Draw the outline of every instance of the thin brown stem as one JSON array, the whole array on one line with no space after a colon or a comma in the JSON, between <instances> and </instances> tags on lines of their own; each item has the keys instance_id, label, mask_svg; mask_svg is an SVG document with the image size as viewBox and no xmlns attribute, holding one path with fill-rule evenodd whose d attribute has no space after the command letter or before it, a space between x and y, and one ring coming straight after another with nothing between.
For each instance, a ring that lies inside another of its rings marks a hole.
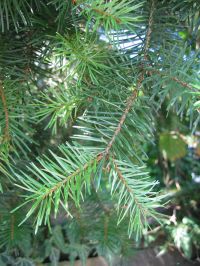
<instances>
[{"instance_id":1,"label":"thin brown stem","mask_svg":"<svg viewBox=\"0 0 200 266\"><path fill-rule=\"evenodd\" d=\"M124 123L129 112L135 99L137 98L137 90L135 89L130 97L128 98L126 107L124 112L114 133L112 138L108 144L104 154L106 155L104 156L108 155L110 150L112 146L115 141L116 138L120 132Z\"/></svg>"},{"instance_id":2,"label":"thin brown stem","mask_svg":"<svg viewBox=\"0 0 200 266\"><path fill-rule=\"evenodd\" d=\"M118 167L116 162L113 160L114 166L119 178L123 184L126 188L129 193L132 193L132 189L130 189L126 181Z\"/></svg>"},{"instance_id":3,"label":"thin brown stem","mask_svg":"<svg viewBox=\"0 0 200 266\"><path fill-rule=\"evenodd\" d=\"M85 7L90 9L95 12L103 16L109 17L113 18L116 22L118 24L122 23L121 22L121 20L108 12L102 10L97 8L92 8L91 6L87 5L85 5Z\"/></svg>"},{"instance_id":4,"label":"thin brown stem","mask_svg":"<svg viewBox=\"0 0 200 266\"><path fill-rule=\"evenodd\" d=\"M191 91L196 92L196 89L192 87L192 86L185 82L180 80L176 77L171 77L169 78L179 84L185 88L189 89ZM147 72L151 77L154 73L159 75L162 76L166 76L165 73L160 72L162 71L156 70L147 70ZM200 108L198 108L197 111L200 112Z\"/></svg>"},{"instance_id":5,"label":"thin brown stem","mask_svg":"<svg viewBox=\"0 0 200 266\"><path fill-rule=\"evenodd\" d=\"M141 211L142 210L144 214L147 213L147 210L142 207L134 192L132 188L128 187L130 186L128 185L126 180L123 176L120 170L119 169L117 164L115 160L113 158L113 163L118 176L121 181L126 188L127 191L131 194L134 199L135 203L138 207Z\"/></svg>"},{"instance_id":6,"label":"thin brown stem","mask_svg":"<svg viewBox=\"0 0 200 266\"><path fill-rule=\"evenodd\" d=\"M185 82L181 80L176 77L170 77L170 79L181 85L186 88L192 91L196 91L195 90L192 86ZM157 74L161 76L166 76L166 74L161 71L153 69L151 69L147 70L149 69L146 70L149 75L152 76L153 74Z\"/></svg>"},{"instance_id":7,"label":"thin brown stem","mask_svg":"<svg viewBox=\"0 0 200 266\"><path fill-rule=\"evenodd\" d=\"M121 20L120 19L105 11L99 10L101 9L93 8L91 9L97 13L99 13L99 14L104 16L113 18L117 23L118 24L122 23L121 22Z\"/></svg>"},{"instance_id":8,"label":"thin brown stem","mask_svg":"<svg viewBox=\"0 0 200 266\"><path fill-rule=\"evenodd\" d=\"M151 7L148 23L148 29L146 35L146 40L144 48L144 59L147 60L148 60L147 55L150 45L150 41L152 32L153 21L153 17L155 9L155 0L152 0L151 3Z\"/></svg>"},{"instance_id":9,"label":"thin brown stem","mask_svg":"<svg viewBox=\"0 0 200 266\"><path fill-rule=\"evenodd\" d=\"M148 52L150 45L152 31L153 25L153 17L155 9L155 1L157 0L152 0L151 3L150 15L149 16L148 25L147 29L145 42L143 50L144 55L143 56L145 61L148 61ZM143 64L143 62L140 67L141 67L142 70L139 76L138 85L138 87L141 87L143 80L144 82L145 74L145 70Z\"/></svg>"},{"instance_id":10,"label":"thin brown stem","mask_svg":"<svg viewBox=\"0 0 200 266\"><path fill-rule=\"evenodd\" d=\"M170 78L184 87L189 89L192 90L194 89L187 83L180 80L176 77L174 77Z\"/></svg>"},{"instance_id":11,"label":"thin brown stem","mask_svg":"<svg viewBox=\"0 0 200 266\"><path fill-rule=\"evenodd\" d=\"M60 188L68 182L69 180L78 175L82 172L86 170L87 170L88 167L92 165L95 161L99 162L103 157L103 155L102 154L98 154L97 156L88 163L87 163L81 168L79 168L74 172L70 175L69 175L61 181L62 182L57 183L57 185L50 189L43 197L43 199L44 199L53 193L58 189Z\"/></svg>"}]
</instances>

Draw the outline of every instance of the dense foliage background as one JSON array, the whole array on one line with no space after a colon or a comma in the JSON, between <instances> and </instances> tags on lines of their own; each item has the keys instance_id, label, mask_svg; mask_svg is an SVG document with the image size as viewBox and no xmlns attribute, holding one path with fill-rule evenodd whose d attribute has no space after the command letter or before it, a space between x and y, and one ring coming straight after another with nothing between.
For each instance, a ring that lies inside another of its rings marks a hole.
<instances>
[{"instance_id":1,"label":"dense foliage background","mask_svg":"<svg viewBox=\"0 0 200 266\"><path fill-rule=\"evenodd\" d=\"M158 246L160 254L176 247L184 257L195 260L199 260L200 238L199 211L200 185L200 115L199 57L200 37L200 4L198 0L177 1L173 0L67 0L0 0L0 191L0 265L36 265L47 261L56 266L59 260L68 259L73 263L79 257L84 264L88 256L102 255L111 263L115 255L127 256L141 248Z\"/></svg>"}]
</instances>

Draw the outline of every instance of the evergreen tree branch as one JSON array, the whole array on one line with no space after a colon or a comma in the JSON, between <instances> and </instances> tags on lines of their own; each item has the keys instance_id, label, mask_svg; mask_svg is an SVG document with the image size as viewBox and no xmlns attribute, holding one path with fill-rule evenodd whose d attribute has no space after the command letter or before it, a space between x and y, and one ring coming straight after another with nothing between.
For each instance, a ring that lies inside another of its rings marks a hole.
<instances>
[{"instance_id":1,"label":"evergreen tree branch","mask_svg":"<svg viewBox=\"0 0 200 266\"><path fill-rule=\"evenodd\" d=\"M147 55L150 45L151 36L153 24L153 17L155 9L155 1L157 0L151 0L151 6L149 18L148 23L148 30L147 30L145 43L144 50L144 59L147 60L148 60L148 56Z\"/></svg>"},{"instance_id":2,"label":"evergreen tree branch","mask_svg":"<svg viewBox=\"0 0 200 266\"><path fill-rule=\"evenodd\" d=\"M128 97L122 101L124 110L118 114L113 123L113 118L109 112L99 113L99 116L104 115L98 122L98 114L94 119L100 127L99 132L108 136L105 144L105 140L103 141L104 147L102 153L97 153L98 149L92 147L93 153L88 153L87 149L83 149L79 152L74 145L63 148L64 159L52 153L59 166L54 163L51 159L46 158L46 161L40 160L41 169L34 164L28 168L38 180L38 173L41 179L38 181L22 172L27 179L21 178L19 174L16 174L25 187L19 186L32 193L32 195L26 197L26 203L34 200L34 205L27 214L25 221L37 208L36 225L36 231L43 221L48 223L51 209L51 204L55 204L55 214L57 213L59 204L63 199L66 203L69 195L78 207L79 205L80 195L82 198L82 187L86 186L89 191L93 170L99 184L102 175L104 175L104 167L106 160L112 162L110 152L111 148L118 146L117 140L120 133L119 142L121 137L124 138L123 134L120 134L123 129L127 135L124 125L134 103L138 97L138 93L143 84L145 71L143 69L138 78L135 88ZM120 222L125 216L128 211L132 212L136 218L131 218L129 230L130 235L133 230L140 231L141 213L146 220L146 213L140 204L146 204L147 199L140 203L130 187L132 183L130 176L124 177L115 163L113 168L109 168L109 164L106 163L107 170L112 187L115 187L117 182L119 182L122 189L119 193L119 201L125 201L129 206L125 213L121 212ZM145 45L144 48L144 59L146 59L150 43L150 39L152 31L153 17L155 6L153 1L151 7ZM130 169L132 177L137 176L141 176L146 173L141 172L137 166L132 165ZM98 140L98 137L90 137L87 133L84 137L89 141L89 139L98 141L102 141L102 136ZM105 123L108 118L108 124L113 125L108 127L106 132L100 129L105 129ZM149 181L145 184L145 188L151 188L153 183ZM126 175L123 162L120 162L122 169ZM135 219L139 219L137 227L134 226ZM148 197L149 190L144 194ZM146 207L153 208L151 204ZM93 122L90 117L87 120ZM147 214L154 214L152 211ZM114 178L117 176L118 181ZM97 163L98 168L95 167ZM63 42L67 41L62 39ZM108 107L109 102L107 101ZM88 47L83 49L88 49ZM103 69L105 69L103 64Z\"/></svg>"},{"instance_id":3,"label":"evergreen tree branch","mask_svg":"<svg viewBox=\"0 0 200 266\"><path fill-rule=\"evenodd\" d=\"M194 88L192 86L185 82L180 80L176 77L172 77L171 79L184 87L192 91L194 91Z\"/></svg>"},{"instance_id":4,"label":"evergreen tree branch","mask_svg":"<svg viewBox=\"0 0 200 266\"><path fill-rule=\"evenodd\" d=\"M113 136L108 144L106 149L105 152L105 156L107 156L108 155L110 150L112 147L113 143L114 143L116 138L120 132L124 123L129 112L132 107L133 102L134 102L137 97L138 93L138 89L135 89L132 94L127 101L127 104L122 116L114 133Z\"/></svg>"},{"instance_id":5,"label":"evergreen tree branch","mask_svg":"<svg viewBox=\"0 0 200 266\"><path fill-rule=\"evenodd\" d=\"M120 178L121 181L126 188L129 193L133 196L136 206L137 204L138 209L142 210L141 204L139 202L132 188L131 189L127 183L126 178L124 178L121 172L118 167L117 162L113 159L114 166L119 178Z\"/></svg>"},{"instance_id":6,"label":"evergreen tree branch","mask_svg":"<svg viewBox=\"0 0 200 266\"><path fill-rule=\"evenodd\" d=\"M95 8L93 8L91 9L97 13L99 13L99 14L104 16L109 17L115 20L117 24L120 24L121 22L122 21L118 18L109 13L102 10ZM89 7L90 9L90 6L86 6Z\"/></svg>"},{"instance_id":7,"label":"evergreen tree branch","mask_svg":"<svg viewBox=\"0 0 200 266\"><path fill-rule=\"evenodd\" d=\"M144 162L148 157L148 148L146 144L154 140L154 131L157 124L153 116L158 109L163 113L163 108L174 111L192 124L194 120L198 127L200 118L195 111L200 109L198 78L198 58L191 48L197 35L199 23L184 23L186 15L192 17L197 7L197 0L192 3L179 4L180 1L134 0L17 0L0 0L0 30L5 33L0 34L0 70L1 74L0 91L0 156L9 154L6 158L16 163L16 168L10 170L18 179L16 186L24 190L24 201L19 203L22 208L14 215L9 210L6 217L0 217L0 247L7 247L18 239L26 245L23 238L28 234L17 225L30 217L34 219L36 232L39 226L54 223L53 214L56 216L62 206L65 210L64 215L68 222L64 223L64 234L71 243L67 246L64 239L58 247L61 251L68 252L73 259L77 256L86 258L88 254L85 242L91 247L94 242L98 253L104 255L109 252L118 253L121 240L128 227L128 235L140 236L143 228L161 217L156 210L161 206L163 197L153 189L157 182L151 179ZM35 151L40 154L44 151L34 143L29 147L28 143L32 143L33 139L39 140L43 147L57 150L41 158L35 159ZM41 128L35 122L43 123L44 128L53 128L54 137L47 130L40 138ZM79 141L72 140L58 147L59 137L66 140L70 137ZM31 158L32 164L25 166L28 159L27 149L32 153ZM185 9L185 5L194 7L192 12ZM6 174L4 168L0 161L0 171ZM193 32L187 29L192 26ZM182 36L188 33L193 36ZM2 186L8 183L3 180ZM74 219L68 218L74 214Z\"/></svg>"},{"instance_id":8,"label":"evergreen tree branch","mask_svg":"<svg viewBox=\"0 0 200 266\"><path fill-rule=\"evenodd\" d=\"M163 196L158 196L158 193L152 191L154 187L157 183L149 179L148 173L143 171L145 166L139 167L130 161L119 161L112 157L111 161L111 172L113 176L111 192L111 195L115 195L117 192L117 197L118 201L117 205L117 209L119 217L118 220L118 225L127 215L129 218L128 232L130 237L133 231L137 240L141 234L143 228L148 226L147 218L151 217L157 220L158 218L155 208L159 206Z\"/></svg>"},{"instance_id":9,"label":"evergreen tree branch","mask_svg":"<svg viewBox=\"0 0 200 266\"><path fill-rule=\"evenodd\" d=\"M133 16L133 13L143 5L143 3L137 3L136 4L134 0L120 0L122 1L114 0L110 1L96 0L90 0L80 6L81 12L82 14L86 14L88 16L88 20L94 22L93 25L93 29L96 29L95 30L99 27L103 26L105 30L105 32L109 34L109 31L114 29L118 29L123 26L128 27L135 24L139 22L141 18L141 16Z\"/></svg>"},{"instance_id":10,"label":"evergreen tree branch","mask_svg":"<svg viewBox=\"0 0 200 266\"><path fill-rule=\"evenodd\" d=\"M48 191L46 192L48 193L44 194L41 200L43 200L49 196L50 195L51 195L56 191L65 185L67 182L80 174L82 174L84 172L95 163L96 160L97 164L103 157L102 154L97 155L94 159L93 159L79 168L71 174L69 175L60 182L59 182Z\"/></svg>"},{"instance_id":11,"label":"evergreen tree branch","mask_svg":"<svg viewBox=\"0 0 200 266\"><path fill-rule=\"evenodd\" d=\"M157 0L151 0L151 5L149 17L147 29L145 41L143 51L144 51L143 58L145 61L149 61L148 55L148 51L150 46L151 37L153 25L153 17L155 9L155 1ZM142 70L141 69L141 73L139 77L138 83L139 87L140 87L145 78L145 71L142 62L141 66Z\"/></svg>"},{"instance_id":12,"label":"evergreen tree branch","mask_svg":"<svg viewBox=\"0 0 200 266\"><path fill-rule=\"evenodd\" d=\"M144 80L144 75L145 71L143 69L141 75L138 80L137 87L127 101L127 106L123 114L115 131L113 136L108 145L105 151L105 155L108 155L109 152L118 134L119 134L128 114L132 107L132 105L134 101L137 97L138 92L142 85L142 83ZM151 7L148 24L148 29L146 35L146 40L144 48L144 59L148 59L148 57L147 55L150 44L151 35L152 31L153 20L153 16L155 8L155 0L152 0Z\"/></svg>"},{"instance_id":13,"label":"evergreen tree branch","mask_svg":"<svg viewBox=\"0 0 200 266\"><path fill-rule=\"evenodd\" d=\"M181 80L178 78L174 76L175 77L169 77L169 78L177 83L193 92L196 92L196 89L186 82ZM157 70L153 69L148 69L147 67L146 71L150 76L154 76L152 75L157 74L162 77L166 77L167 76L168 78L168 75L162 71Z\"/></svg>"},{"instance_id":14,"label":"evergreen tree branch","mask_svg":"<svg viewBox=\"0 0 200 266\"><path fill-rule=\"evenodd\" d=\"M165 78L166 77L170 78L168 79L175 82L180 85L184 88L185 88L192 93L194 93L194 95L199 92L197 88L193 87L188 83L184 81L179 79L178 77L174 76L170 76L163 72L164 71L153 69L148 69L147 67L146 73L151 77L153 77L155 74L160 76L161 77ZM200 112L200 108L197 108L196 110L199 114ZM197 95L197 101L199 98L198 93Z\"/></svg>"}]
</instances>

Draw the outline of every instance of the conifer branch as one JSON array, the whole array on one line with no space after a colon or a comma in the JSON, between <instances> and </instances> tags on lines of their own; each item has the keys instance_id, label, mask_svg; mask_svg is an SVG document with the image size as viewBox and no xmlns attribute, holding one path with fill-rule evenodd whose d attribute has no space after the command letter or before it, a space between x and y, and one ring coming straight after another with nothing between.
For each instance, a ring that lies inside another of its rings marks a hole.
<instances>
[{"instance_id":1,"label":"conifer branch","mask_svg":"<svg viewBox=\"0 0 200 266\"><path fill-rule=\"evenodd\" d=\"M103 26L105 30L105 32L109 33L109 31L115 29L119 29L119 26L124 25L133 25L135 21L137 24L138 22L140 17L138 16L134 17L132 12L135 11L140 8L143 4L143 2L141 3L137 3L136 4L134 0L123 0L119 1L117 0L107 1L103 1L93 0L95 1L90 1L89 4L85 3L85 4L80 5L81 12L89 14L89 20L94 18L94 28L101 26Z\"/></svg>"},{"instance_id":2,"label":"conifer branch","mask_svg":"<svg viewBox=\"0 0 200 266\"><path fill-rule=\"evenodd\" d=\"M181 80L176 77L168 77L173 81L174 81L179 84L183 87L190 90L192 92L196 92L196 89L191 86L191 85L186 82ZM163 77L164 76L166 76L166 74L164 73L161 72L163 71L155 70L147 70L147 72L151 77L154 73L159 75ZM200 112L200 108L196 109L198 111L196 112Z\"/></svg>"},{"instance_id":3,"label":"conifer branch","mask_svg":"<svg viewBox=\"0 0 200 266\"><path fill-rule=\"evenodd\" d=\"M143 56L145 61L148 61L148 49L149 51L151 37L153 24L153 18L155 7L155 1L157 0L152 0L151 3L150 15L149 16L148 25L146 35L144 47L144 54ZM141 65L142 69L138 83L139 87L141 86L142 82L143 82L145 77L144 74L145 76L145 71L143 66L143 62Z\"/></svg>"},{"instance_id":4,"label":"conifer branch","mask_svg":"<svg viewBox=\"0 0 200 266\"><path fill-rule=\"evenodd\" d=\"M30 6L27 0L3 0L0 29L3 33L0 39L0 112L1 141L0 153L14 163L9 165L10 176L15 175L17 184L9 184L10 189L14 185L25 191L22 196L25 200L14 202L12 195L5 214L1 214L0 233L0 247L20 246L20 235L24 237L28 234L17 225L32 217L35 222L36 233L40 226L50 225L55 219L62 205L67 214L63 217L74 216L66 224L62 224L64 232L59 225L57 239L50 244L57 245L61 251L70 253L70 258L79 254L87 257L87 246L94 245L99 254L110 256L110 251L114 253L121 251L121 244L126 241L123 234L128 230L129 237L135 235L136 241L141 236L143 228L151 225L151 220L160 221L158 210L164 197L153 189L159 183L150 178L144 160L148 158L148 145L143 145L152 141L155 132L154 111L162 112L173 109L172 115L176 112L188 124L198 127L199 119L195 110L200 111L198 80L198 54L192 52L199 24L195 25L196 16L184 6L190 7L192 3L178 5L180 1L132 0L48 0L48 5L42 5L42 0L32 0ZM191 23L186 24L194 29L194 36L188 36L179 23L180 16L184 20L186 14L193 18ZM30 61L32 77L25 78L23 74L28 74ZM49 131L43 132L41 124L47 129L52 127L54 136ZM0 172L7 174L7 170L0 163ZM25 210L12 215L19 208ZM51 252L53 258L55 251L52 245ZM36 158L40 153L45 153L42 157ZM48 17L56 17L52 22ZM49 241L46 242L50 253ZM52 222L52 213L56 216ZM2 184L7 186L7 179ZM10 140L12 148L9 153ZM66 240L74 243L66 244ZM46 154L48 148L51 153ZM10 207L15 209L10 212ZM120 228L115 227L120 224Z\"/></svg>"},{"instance_id":5,"label":"conifer branch","mask_svg":"<svg viewBox=\"0 0 200 266\"><path fill-rule=\"evenodd\" d=\"M140 78L138 79L137 88L133 91L132 95L128 98L126 107L117 127L114 133L112 138L108 144L104 154L106 156L108 155L111 148L116 138L120 132L128 114L131 108L133 103L137 97L138 93L138 91L140 88L144 79L144 71L143 69ZM146 41L144 49L144 57L146 60L147 56L147 52L149 48L150 44L150 39L152 31L153 20L153 16L155 8L155 0L152 0L152 2L149 19L148 26Z\"/></svg>"},{"instance_id":6,"label":"conifer branch","mask_svg":"<svg viewBox=\"0 0 200 266\"><path fill-rule=\"evenodd\" d=\"M170 78L184 87L192 91L194 91L194 88L187 83L180 80L176 77L174 77Z\"/></svg>"},{"instance_id":7,"label":"conifer branch","mask_svg":"<svg viewBox=\"0 0 200 266\"><path fill-rule=\"evenodd\" d=\"M121 181L126 188L131 194L132 192L132 191L129 187L125 179L119 169L114 159L113 160L113 164L114 162L115 169ZM137 198L136 201L137 203Z\"/></svg>"},{"instance_id":8,"label":"conifer branch","mask_svg":"<svg viewBox=\"0 0 200 266\"><path fill-rule=\"evenodd\" d=\"M152 75L156 74L162 77L166 77L167 76L170 80L174 81L178 84L192 92L195 92L193 93L197 92L197 89L196 89L186 82L181 80L178 78L174 76L173 77L169 76L168 76L163 72L159 70L151 69L150 70L148 69L147 68L146 73L150 76L154 76ZM200 108L198 108L196 109L199 114L200 112Z\"/></svg>"},{"instance_id":9,"label":"conifer branch","mask_svg":"<svg viewBox=\"0 0 200 266\"><path fill-rule=\"evenodd\" d=\"M116 138L120 132L128 114L132 107L132 105L136 98L137 98L138 92L142 85L142 83L144 80L144 74L145 72L143 68L142 71L137 83L137 88L133 91L132 95L128 98L126 107L123 114L115 131L112 138L109 143L105 151L105 155L107 156ZM152 0L152 2L149 19L148 26L148 28L146 36L146 41L144 49L144 59L147 59L147 53L150 45L150 41L152 30L153 20L153 16L155 8L155 0Z\"/></svg>"},{"instance_id":10,"label":"conifer branch","mask_svg":"<svg viewBox=\"0 0 200 266\"><path fill-rule=\"evenodd\" d=\"M181 80L176 77L168 77L172 80L186 88L194 92L196 91L195 88L194 88L189 84L186 82ZM161 71L153 69L149 70L150 69L147 69L147 73L151 76L153 76L153 74L157 74L163 77L167 75Z\"/></svg>"},{"instance_id":11,"label":"conifer branch","mask_svg":"<svg viewBox=\"0 0 200 266\"><path fill-rule=\"evenodd\" d=\"M116 161L113 159L114 166L119 178L123 184L126 188L129 193L131 194L134 199L135 204L137 205L138 209L142 210L143 209L132 188L129 187L127 183L125 178L123 176L117 165Z\"/></svg>"},{"instance_id":12,"label":"conifer branch","mask_svg":"<svg viewBox=\"0 0 200 266\"><path fill-rule=\"evenodd\" d=\"M115 20L116 23L119 24L121 23L121 20L113 15L107 12L97 8L91 8L91 6L89 5L85 5L85 7L90 9L95 12L103 16L113 18L111 19ZM76 0L72 0L72 4L75 5L76 5Z\"/></svg>"},{"instance_id":13,"label":"conifer branch","mask_svg":"<svg viewBox=\"0 0 200 266\"><path fill-rule=\"evenodd\" d=\"M0 95L2 102L3 108L5 115L5 133L4 137L5 141L9 141L10 140L9 127L9 115L8 110L7 103L4 91L2 82L0 80Z\"/></svg>"},{"instance_id":14,"label":"conifer branch","mask_svg":"<svg viewBox=\"0 0 200 266\"><path fill-rule=\"evenodd\" d=\"M46 198L57 190L62 187L70 180L76 176L87 170L88 168L89 167L94 164L95 161L99 162L103 157L103 155L102 154L98 154L96 157L89 162L83 165L83 167L79 168L74 172L70 175L69 175L61 181L57 183L57 184L44 194L41 200L45 199Z\"/></svg>"},{"instance_id":15,"label":"conifer branch","mask_svg":"<svg viewBox=\"0 0 200 266\"><path fill-rule=\"evenodd\" d=\"M52 199L55 206L55 215L57 212L61 194L66 201L68 199L68 195L70 195L78 206L83 182L86 186L90 186L89 182L91 182L91 171L96 171L96 165L105 159L110 159L109 153L121 131L134 102L138 96L138 92L141 88L144 78L145 71L143 69L138 78L135 87L130 96L126 100L125 108L118 122L116 127L112 133L111 137L104 150L96 155L94 155L92 159L83 157L83 162L81 159L80 163L75 164L76 167L74 169L74 163L69 161L71 166L68 170L67 164L65 167L64 159L60 158L55 155L54 158L61 164L61 169L53 174L49 169L48 162L39 161L44 169L39 169L34 165L35 170L34 174L40 173L43 185L31 178L26 181L22 180L28 191L34 191L34 197L29 196L27 202L34 200L36 201L34 208L31 209L27 215L26 219L34 212L37 207L39 207L38 215L40 215L37 220L36 231L43 219L43 215L45 207L42 202L46 202ZM128 210L129 212L130 208L134 211L135 205L138 207L136 211L140 213L140 216L146 216L146 206L144 209L141 201L141 204L132 190L132 186L129 187L129 180L124 178L115 162L114 169L108 168L109 175L115 172L117 178L124 187L127 194L127 197L130 201L129 207L120 218L121 221ZM147 59L147 54L150 44L150 40L152 29L154 6L154 0L153 0L151 8L146 40L144 48L144 58ZM74 160L77 160L79 155L72 146L69 150L76 153ZM45 216L45 221L49 220L50 208ZM137 170L133 165L132 170L133 177ZM63 175L59 171L65 171L66 168L67 176ZM132 231L132 222L130 222L129 233ZM86 177L84 183L82 178L85 174ZM65 186L67 190L67 194L65 198L65 194ZM113 180L112 186L115 186L115 180ZM147 186L152 185L149 182ZM64 154L68 157L68 153ZM38 187L40 187L39 193L38 191ZM89 175L89 180L86 176ZM122 191L118 193L123 193L123 189ZM49 180L48 184L45 183ZM33 184L33 187L30 185Z\"/></svg>"},{"instance_id":16,"label":"conifer branch","mask_svg":"<svg viewBox=\"0 0 200 266\"><path fill-rule=\"evenodd\" d=\"M151 2L151 6L149 18L148 23L148 29L146 35L146 39L144 49L144 59L146 60L148 59L147 56L148 58L147 53L148 51L150 46L150 42L152 30L153 22L153 17L155 9L155 0L152 0Z\"/></svg>"},{"instance_id":17,"label":"conifer branch","mask_svg":"<svg viewBox=\"0 0 200 266\"><path fill-rule=\"evenodd\" d=\"M115 20L117 24L120 24L121 22L122 21L118 18L109 13L102 10L96 8L92 8L93 11L99 14L104 16L109 17Z\"/></svg>"},{"instance_id":18,"label":"conifer branch","mask_svg":"<svg viewBox=\"0 0 200 266\"><path fill-rule=\"evenodd\" d=\"M112 138L108 144L104 154L106 156L108 155L110 150L112 146L115 141L116 138L120 132L124 123L129 112L135 99L137 98L137 93L138 89L135 89L132 94L127 101L127 104L123 114L115 131Z\"/></svg>"}]
</instances>

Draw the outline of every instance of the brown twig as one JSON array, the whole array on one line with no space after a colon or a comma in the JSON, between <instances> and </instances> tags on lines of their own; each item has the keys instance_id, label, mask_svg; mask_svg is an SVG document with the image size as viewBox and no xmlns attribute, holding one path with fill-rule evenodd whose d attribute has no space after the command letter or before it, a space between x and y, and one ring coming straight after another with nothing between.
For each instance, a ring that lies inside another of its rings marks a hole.
<instances>
[{"instance_id":1,"label":"brown twig","mask_svg":"<svg viewBox=\"0 0 200 266\"><path fill-rule=\"evenodd\" d=\"M149 16L148 25L147 29L145 42L143 50L143 56L145 61L148 61L148 49L149 51L151 37L153 24L153 18L155 7L155 1L157 0L152 0L151 3L150 15ZM145 77L145 72L146 72L144 68L144 64L142 62L140 66L141 70L141 71L138 82L138 85L140 88Z\"/></svg>"},{"instance_id":2,"label":"brown twig","mask_svg":"<svg viewBox=\"0 0 200 266\"><path fill-rule=\"evenodd\" d=\"M144 59L147 60L148 60L147 55L150 45L151 34L152 32L153 21L153 17L155 9L155 0L152 0L151 2L151 6L149 18L148 23L148 29L146 35L146 40L144 48Z\"/></svg>"},{"instance_id":3,"label":"brown twig","mask_svg":"<svg viewBox=\"0 0 200 266\"><path fill-rule=\"evenodd\" d=\"M180 80L176 77L171 77L169 78L179 84L185 88L186 88L193 92L194 92L198 91L189 84L181 80ZM153 69L149 69L151 70L147 70L147 74L148 72L149 76L152 76L154 73L159 75L163 77L164 76L166 76L165 73L164 73L161 71ZM200 108L198 108L197 111L198 112L200 113Z\"/></svg>"},{"instance_id":4,"label":"brown twig","mask_svg":"<svg viewBox=\"0 0 200 266\"><path fill-rule=\"evenodd\" d=\"M91 9L97 13L99 13L99 14L104 16L113 18L119 25L121 22L121 20L120 19L105 11L99 10L101 9L93 8Z\"/></svg>"},{"instance_id":5,"label":"brown twig","mask_svg":"<svg viewBox=\"0 0 200 266\"><path fill-rule=\"evenodd\" d=\"M120 24L122 21L118 18L108 12L102 10L97 8L93 8L89 5L85 5L85 7L90 9L95 12L103 16L109 17L113 18L116 22L118 24ZM73 4L76 4L76 1L73 1Z\"/></svg>"},{"instance_id":6,"label":"brown twig","mask_svg":"<svg viewBox=\"0 0 200 266\"><path fill-rule=\"evenodd\" d=\"M149 212L146 209L142 208L141 204L140 203L135 194L135 193L132 188L130 188L122 174L117 165L116 161L113 158L113 163L118 176L120 179L122 183L123 183L127 190L132 196L133 197L136 204L141 211L142 209L144 214Z\"/></svg>"},{"instance_id":7,"label":"brown twig","mask_svg":"<svg viewBox=\"0 0 200 266\"><path fill-rule=\"evenodd\" d=\"M190 85L186 82L182 81L176 77L170 77L170 79L176 82L186 88L192 91L195 91L195 89ZM157 74L161 76L165 76L167 75L163 72L159 70L153 69L146 69L146 71L151 77L153 74Z\"/></svg>"},{"instance_id":8,"label":"brown twig","mask_svg":"<svg viewBox=\"0 0 200 266\"><path fill-rule=\"evenodd\" d=\"M60 188L71 179L79 174L83 171L88 170L86 169L96 161L97 162L101 161L102 157L103 159L103 154L101 153L99 154L93 159L88 163L85 164L82 168L78 168L76 171L69 175L61 181L55 186L45 193L43 197L41 198L44 199L53 193L58 189Z\"/></svg>"},{"instance_id":9,"label":"brown twig","mask_svg":"<svg viewBox=\"0 0 200 266\"><path fill-rule=\"evenodd\" d=\"M170 78L184 87L189 89L192 90L194 89L187 83L180 80L176 77L174 77Z\"/></svg>"},{"instance_id":10,"label":"brown twig","mask_svg":"<svg viewBox=\"0 0 200 266\"><path fill-rule=\"evenodd\" d=\"M124 112L114 133L112 138L108 144L104 154L106 155L104 156L108 155L111 148L116 138L120 132L124 123L129 112L135 99L137 98L137 90L135 89L132 94L127 101L127 104Z\"/></svg>"},{"instance_id":11,"label":"brown twig","mask_svg":"<svg viewBox=\"0 0 200 266\"><path fill-rule=\"evenodd\" d=\"M118 176L123 184L130 193L132 193L132 189L130 189L126 181L118 167L114 159L113 160L114 166L116 171L118 175Z\"/></svg>"}]
</instances>

